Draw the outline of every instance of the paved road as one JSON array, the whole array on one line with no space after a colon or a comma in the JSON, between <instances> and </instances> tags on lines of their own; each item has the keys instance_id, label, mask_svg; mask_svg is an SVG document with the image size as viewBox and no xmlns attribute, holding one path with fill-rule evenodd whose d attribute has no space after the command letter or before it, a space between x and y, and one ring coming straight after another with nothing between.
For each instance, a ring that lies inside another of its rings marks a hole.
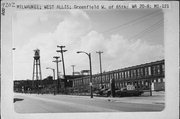
<instances>
[{"instance_id":1,"label":"paved road","mask_svg":"<svg viewBox=\"0 0 180 119\"><path fill-rule=\"evenodd\" d=\"M145 111L159 111L163 110L164 106L164 104L146 103L143 104L139 103L133 103L132 99L131 97L127 98L123 98L122 97L122 102L120 97L118 100L110 98L102 98L94 97L92 100L90 97L84 96L77 96L63 95L59 95L53 96L55 95L50 95L24 94L15 94L14 101L15 106L14 107L16 112L21 113L59 113L64 112L62 113L69 112L119 112L124 111L128 112ZM131 101L130 103L123 100L127 100L130 99Z\"/></svg>"}]
</instances>

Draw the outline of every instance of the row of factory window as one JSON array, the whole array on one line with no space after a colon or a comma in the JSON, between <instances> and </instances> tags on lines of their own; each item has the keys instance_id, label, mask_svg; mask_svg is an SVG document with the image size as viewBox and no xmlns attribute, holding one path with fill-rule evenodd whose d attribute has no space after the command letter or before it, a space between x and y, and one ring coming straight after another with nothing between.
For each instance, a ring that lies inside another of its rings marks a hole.
<instances>
[{"instance_id":1,"label":"row of factory window","mask_svg":"<svg viewBox=\"0 0 180 119\"><path fill-rule=\"evenodd\" d=\"M135 86L141 86L139 87L145 86L149 86L149 82L150 84L149 80L142 79L144 80L135 81L131 82L127 81L119 82L115 82L115 87L118 88L126 87L128 83L129 84L133 84ZM156 83L157 82L158 83L165 82L165 79L163 78L156 78L158 79L154 79L153 78L152 83ZM104 87L106 88L110 88L110 83L109 82L107 83L103 83ZM97 84L93 84L93 87L100 88L101 86L101 84L99 83L95 83Z\"/></svg>"},{"instance_id":2,"label":"row of factory window","mask_svg":"<svg viewBox=\"0 0 180 119\"><path fill-rule=\"evenodd\" d=\"M131 84L135 86L136 87L138 87L149 86L149 82L150 84L149 80L141 80L139 81L130 82L126 81L120 82L115 82L115 88L120 88L121 87L122 88L127 86L127 84ZM159 79L153 79L152 82L153 83L159 82L158 83L164 82L164 78L157 78ZM104 83L104 87L106 88L110 88L110 83ZM99 84L95 84L94 87L99 88L102 86Z\"/></svg>"},{"instance_id":3,"label":"row of factory window","mask_svg":"<svg viewBox=\"0 0 180 119\"><path fill-rule=\"evenodd\" d=\"M101 81L102 80L102 82L109 82L111 78L112 79L118 80L125 79L136 78L140 78L144 77L151 76L163 75L165 70L164 69L164 64L161 64L157 65L146 67L141 68L133 69L126 71L121 71L117 72L119 71L108 73L107 71L105 74L102 74L102 79L100 75L94 75L92 78L92 82L95 83L100 83ZM84 85L85 83L85 85L90 83L90 77L85 77L81 78L74 80L74 86L79 85Z\"/></svg>"}]
</instances>

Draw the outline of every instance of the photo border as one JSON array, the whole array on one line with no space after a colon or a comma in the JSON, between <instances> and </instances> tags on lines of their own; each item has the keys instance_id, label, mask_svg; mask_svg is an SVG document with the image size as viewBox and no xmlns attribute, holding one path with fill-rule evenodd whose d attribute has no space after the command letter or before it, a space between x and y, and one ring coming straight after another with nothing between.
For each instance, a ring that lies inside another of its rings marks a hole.
<instances>
[{"instance_id":1,"label":"photo border","mask_svg":"<svg viewBox=\"0 0 180 119\"><path fill-rule=\"evenodd\" d=\"M128 3L152 3L154 2L136 1L127 1L123 2L117 1L86 1L86 3L83 1L43 1L12 1L2 1L1 4L4 3L11 4L11 6L1 7L5 9L5 15L1 14L1 72L1 113L2 119L41 119L60 119L58 118L69 119L71 118L76 119L84 119L84 117L88 117L89 119L94 118L102 119L107 118L115 119L122 118L126 118L131 119L138 118L148 119L146 118L155 119L170 119L168 118L174 119L178 118L179 114L179 83L177 83L179 80L179 1L171 1L173 2L168 1L171 7L168 9L164 9L164 18L165 20L164 28L165 60L165 78L166 76L165 85L165 110L158 112L115 112L109 113L111 112L93 113L51 113L25 114L21 114L14 112L13 96L14 98L13 91L13 66L12 57L13 59L12 50L13 47L12 42L12 18L16 11L21 11L12 6L15 4L33 4L34 2L37 4L56 4L56 2L63 4L108 4L113 3L113 4L130 2ZM155 1L157 3L163 3Z\"/></svg>"}]
</instances>

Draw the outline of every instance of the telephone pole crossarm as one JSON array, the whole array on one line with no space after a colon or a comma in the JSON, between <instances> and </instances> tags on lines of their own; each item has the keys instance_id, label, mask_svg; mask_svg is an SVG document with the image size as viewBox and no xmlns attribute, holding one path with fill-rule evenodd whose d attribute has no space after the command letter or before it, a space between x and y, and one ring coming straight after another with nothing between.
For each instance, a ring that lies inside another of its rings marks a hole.
<instances>
[{"instance_id":1,"label":"telephone pole crossarm","mask_svg":"<svg viewBox=\"0 0 180 119\"><path fill-rule=\"evenodd\" d=\"M56 46L61 49L56 51L56 52L60 52L61 54L62 59L63 71L64 79L65 87L66 89L67 82L66 77L65 68L64 57L63 53L67 51L68 50L64 50L62 49L66 47L64 46L58 46L60 45Z\"/></svg>"}]
</instances>

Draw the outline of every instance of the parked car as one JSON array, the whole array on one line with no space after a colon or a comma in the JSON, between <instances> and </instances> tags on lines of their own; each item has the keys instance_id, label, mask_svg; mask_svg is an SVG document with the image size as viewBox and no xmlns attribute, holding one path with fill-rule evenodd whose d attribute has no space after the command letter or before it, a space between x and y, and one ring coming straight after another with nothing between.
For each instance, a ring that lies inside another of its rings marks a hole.
<instances>
[{"instance_id":1,"label":"parked car","mask_svg":"<svg viewBox=\"0 0 180 119\"><path fill-rule=\"evenodd\" d=\"M129 85L129 86L119 89L121 90L116 90L115 92L115 96L119 97L132 96L139 96L144 93L143 90L136 89L133 85Z\"/></svg>"},{"instance_id":2,"label":"parked car","mask_svg":"<svg viewBox=\"0 0 180 119\"><path fill-rule=\"evenodd\" d=\"M105 89L100 89L95 91L96 94L100 96L106 96L107 97L111 95L111 90L107 88L103 88Z\"/></svg>"}]
</instances>

